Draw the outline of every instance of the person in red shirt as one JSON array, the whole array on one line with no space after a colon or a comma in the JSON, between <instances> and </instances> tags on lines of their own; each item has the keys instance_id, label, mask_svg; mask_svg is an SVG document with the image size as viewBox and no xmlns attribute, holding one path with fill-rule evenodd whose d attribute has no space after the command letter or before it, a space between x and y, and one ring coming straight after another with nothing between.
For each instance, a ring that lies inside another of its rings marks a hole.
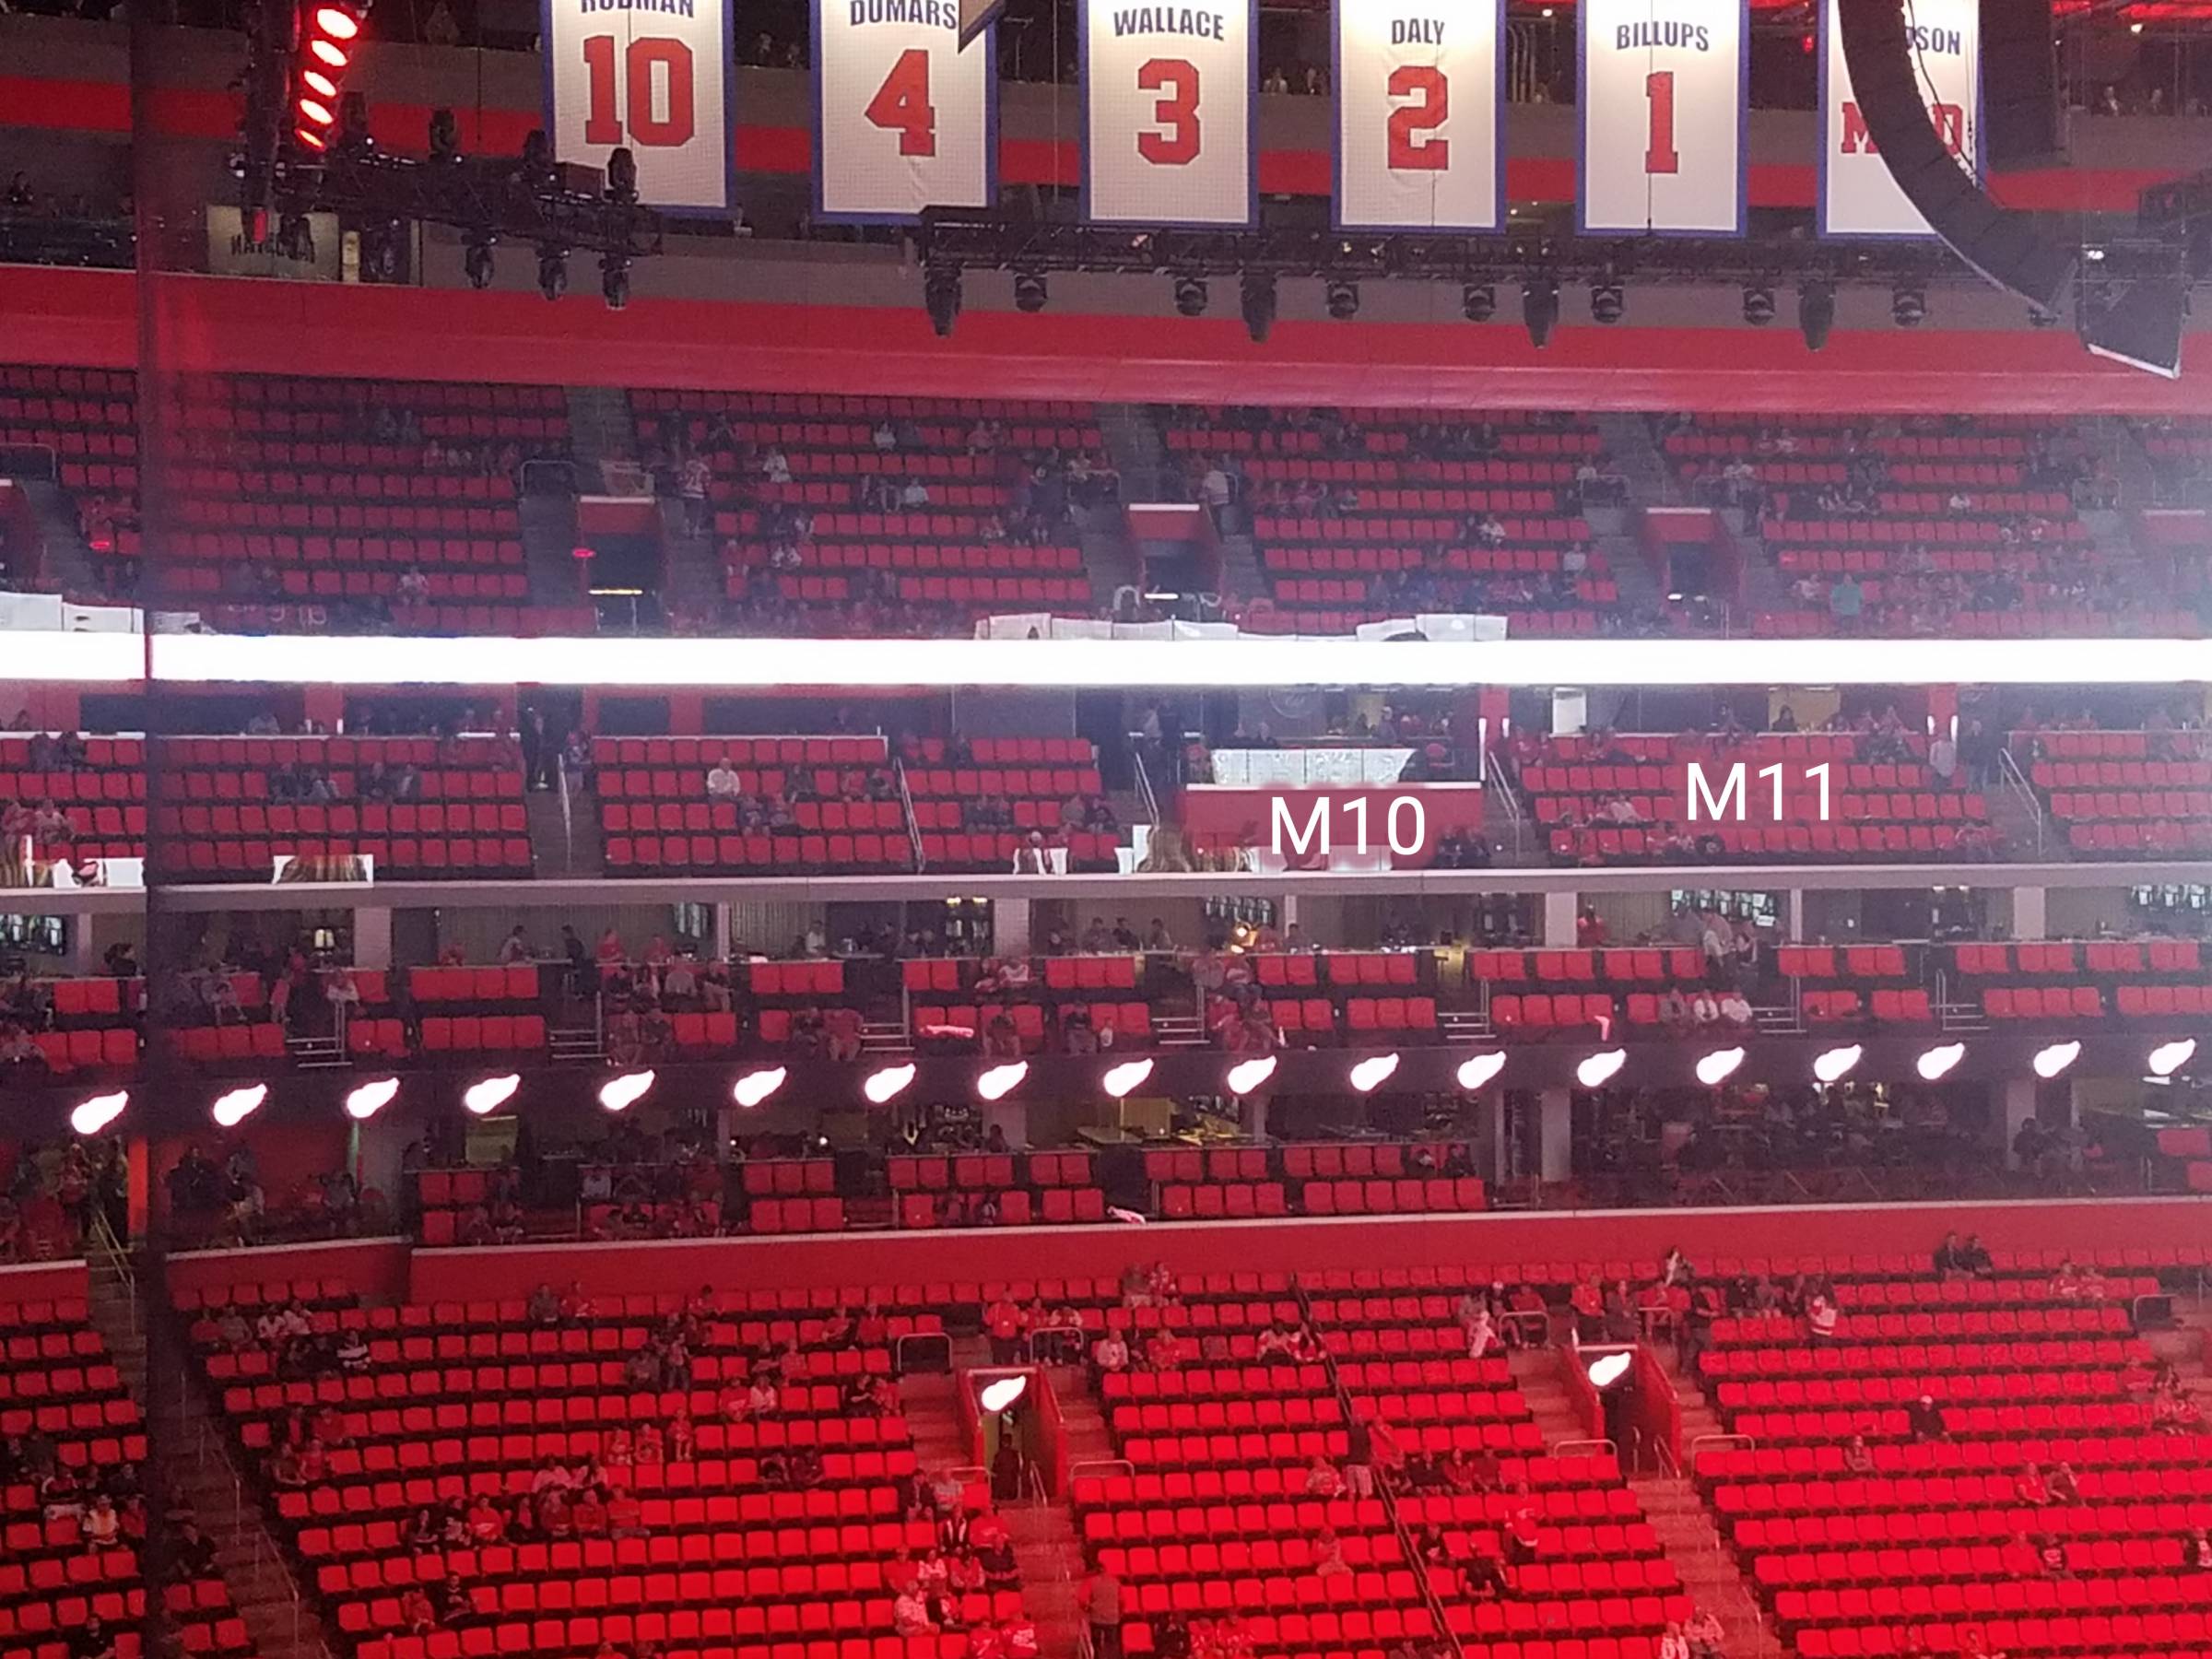
<instances>
[{"instance_id":1,"label":"person in red shirt","mask_svg":"<svg viewBox=\"0 0 2212 1659\"><path fill-rule=\"evenodd\" d=\"M1022 1356L1022 1316L1020 1308L1009 1299L1002 1297L989 1305L983 1314L984 1329L990 1339L994 1362L1001 1365L1013 1363Z\"/></svg>"},{"instance_id":2,"label":"person in red shirt","mask_svg":"<svg viewBox=\"0 0 2212 1659\"><path fill-rule=\"evenodd\" d=\"M571 1507L571 1522L577 1537L605 1537L609 1531L609 1513L604 1496L597 1488L588 1488L582 1492Z\"/></svg>"}]
</instances>

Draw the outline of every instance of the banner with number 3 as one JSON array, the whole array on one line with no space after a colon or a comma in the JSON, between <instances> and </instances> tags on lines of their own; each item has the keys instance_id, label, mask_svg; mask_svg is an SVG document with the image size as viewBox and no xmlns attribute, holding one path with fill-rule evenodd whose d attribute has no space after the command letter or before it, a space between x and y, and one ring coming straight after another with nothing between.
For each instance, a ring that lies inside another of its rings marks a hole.
<instances>
[{"instance_id":1,"label":"banner with number 3","mask_svg":"<svg viewBox=\"0 0 2212 1659\"><path fill-rule=\"evenodd\" d=\"M996 205L996 33L988 28L964 47L959 44L958 0L813 0L813 54L817 116L816 213L831 222L904 222L932 206L985 209Z\"/></svg>"},{"instance_id":2,"label":"banner with number 3","mask_svg":"<svg viewBox=\"0 0 2212 1659\"><path fill-rule=\"evenodd\" d=\"M1498 229L1504 217L1503 147L1500 130L1504 0L1337 0L1334 8L1336 111L1335 202L1337 227L1347 229L1481 231Z\"/></svg>"},{"instance_id":3,"label":"banner with number 3","mask_svg":"<svg viewBox=\"0 0 2212 1659\"><path fill-rule=\"evenodd\" d=\"M1744 233L1749 30L1745 0L1583 0L1580 5L1581 229L1587 233L1734 236Z\"/></svg>"},{"instance_id":4,"label":"banner with number 3","mask_svg":"<svg viewBox=\"0 0 2212 1659\"><path fill-rule=\"evenodd\" d=\"M1084 111L1084 217L1093 221L1169 226L1250 226L1255 222L1256 0L1205 0L1178 4L1138 3L1135 0L1078 0Z\"/></svg>"},{"instance_id":5,"label":"banner with number 3","mask_svg":"<svg viewBox=\"0 0 2212 1659\"><path fill-rule=\"evenodd\" d=\"M731 0L542 0L547 129L557 160L603 168L615 148L628 147L636 160L641 200L668 210L724 213L733 206L735 121L732 108L734 44Z\"/></svg>"}]
</instances>

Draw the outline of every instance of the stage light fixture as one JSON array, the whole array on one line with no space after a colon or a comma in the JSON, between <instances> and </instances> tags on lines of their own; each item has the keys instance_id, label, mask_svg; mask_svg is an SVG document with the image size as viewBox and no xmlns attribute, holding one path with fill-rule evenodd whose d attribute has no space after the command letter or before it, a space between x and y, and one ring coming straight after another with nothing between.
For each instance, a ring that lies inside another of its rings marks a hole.
<instances>
[{"instance_id":1,"label":"stage light fixture","mask_svg":"<svg viewBox=\"0 0 2212 1659\"><path fill-rule=\"evenodd\" d=\"M401 1081L396 1077L388 1077L357 1087L347 1094L344 1105L347 1115L356 1122L368 1122L397 1097Z\"/></svg>"},{"instance_id":2,"label":"stage light fixture","mask_svg":"<svg viewBox=\"0 0 2212 1659\"><path fill-rule=\"evenodd\" d=\"M1249 1095L1265 1084L1275 1073L1278 1063L1277 1056L1269 1054L1241 1062L1230 1067L1226 1076L1227 1087L1231 1094L1241 1096Z\"/></svg>"},{"instance_id":3,"label":"stage light fixture","mask_svg":"<svg viewBox=\"0 0 2212 1659\"><path fill-rule=\"evenodd\" d=\"M606 187L607 198L619 204L635 204L639 198L639 174L633 151L626 146L614 148L608 157L606 171Z\"/></svg>"},{"instance_id":4,"label":"stage light fixture","mask_svg":"<svg viewBox=\"0 0 2212 1659\"><path fill-rule=\"evenodd\" d=\"M1599 1355L1591 1360L1586 1370L1587 1379L1593 1387L1601 1392L1613 1386L1627 1377L1632 1365L1632 1357L1629 1352L1614 1351Z\"/></svg>"},{"instance_id":5,"label":"stage light fixture","mask_svg":"<svg viewBox=\"0 0 2212 1659\"><path fill-rule=\"evenodd\" d=\"M631 261L623 253L611 251L602 255L600 263L603 300L610 311L625 310L629 300Z\"/></svg>"},{"instance_id":6,"label":"stage light fixture","mask_svg":"<svg viewBox=\"0 0 2212 1659\"><path fill-rule=\"evenodd\" d=\"M512 1099L519 1089L521 1082L520 1075L512 1073L481 1080L468 1087L464 1095L463 1102L466 1110L477 1116L487 1115Z\"/></svg>"},{"instance_id":7,"label":"stage light fixture","mask_svg":"<svg viewBox=\"0 0 2212 1659\"><path fill-rule=\"evenodd\" d=\"M1761 281L1746 285L1742 297L1742 313L1745 323L1751 326L1763 328L1774 323L1778 311L1774 290L1771 284Z\"/></svg>"},{"instance_id":8,"label":"stage light fixture","mask_svg":"<svg viewBox=\"0 0 2212 1659\"><path fill-rule=\"evenodd\" d=\"M2194 1039L2182 1039L2162 1044L2153 1049L2147 1057L2147 1064L2152 1075L2168 1078L2188 1063L2195 1053L2197 1044Z\"/></svg>"},{"instance_id":9,"label":"stage light fixture","mask_svg":"<svg viewBox=\"0 0 2212 1659\"><path fill-rule=\"evenodd\" d=\"M1559 292L1558 280L1548 275L1524 279L1522 300L1524 326L1533 347L1543 350L1547 345L1559 316Z\"/></svg>"},{"instance_id":10,"label":"stage light fixture","mask_svg":"<svg viewBox=\"0 0 2212 1659\"><path fill-rule=\"evenodd\" d=\"M1701 1056L1696 1063L1695 1073L1700 1082L1708 1087L1719 1087L1739 1069L1746 1056L1745 1049L1738 1046L1712 1052Z\"/></svg>"},{"instance_id":11,"label":"stage light fixture","mask_svg":"<svg viewBox=\"0 0 2212 1659\"><path fill-rule=\"evenodd\" d=\"M1026 1392L1029 1379L1026 1374L995 1379L984 1385L978 1394L978 1404L984 1412L998 1413L1014 1405Z\"/></svg>"},{"instance_id":12,"label":"stage light fixture","mask_svg":"<svg viewBox=\"0 0 2212 1659\"><path fill-rule=\"evenodd\" d=\"M940 338L950 337L962 308L962 272L958 265L935 262L926 267L924 273L924 305L935 333Z\"/></svg>"},{"instance_id":13,"label":"stage light fixture","mask_svg":"<svg viewBox=\"0 0 2212 1659\"><path fill-rule=\"evenodd\" d=\"M1155 1063L1150 1057L1123 1063L1109 1068L1103 1076L1102 1086L1105 1092L1116 1100L1124 1099L1147 1081L1152 1074Z\"/></svg>"},{"instance_id":14,"label":"stage light fixture","mask_svg":"<svg viewBox=\"0 0 2212 1659\"><path fill-rule=\"evenodd\" d=\"M1355 1090L1363 1094L1371 1092L1393 1077L1400 1065L1400 1054L1394 1053L1369 1057L1355 1064L1348 1072L1348 1081Z\"/></svg>"},{"instance_id":15,"label":"stage light fixture","mask_svg":"<svg viewBox=\"0 0 2212 1659\"><path fill-rule=\"evenodd\" d=\"M1506 1053L1502 1052L1473 1055L1457 1068L1456 1079L1460 1088L1472 1092L1479 1089L1493 1080L1501 1073L1507 1059Z\"/></svg>"},{"instance_id":16,"label":"stage light fixture","mask_svg":"<svg viewBox=\"0 0 2212 1659\"><path fill-rule=\"evenodd\" d=\"M565 293L568 286L567 250L556 244L547 243L538 247L537 282L541 294L549 301L558 301Z\"/></svg>"},{"instance_id":17,"label":"stage light fixture","mask_svg":"<svg viewBox=\"0 0 2212 1659\"><path fill-rule=\"evenodd\" d=\"M235 1128L265 1102L269 1091L266 1084L254 1084L229 1090L217 1099L211 1109L211 1116L218 1126L225 1129Z\"/></svg>"},{"instance_id":18,"label":"stage light fixture","mask_svg":"<svg viewBox=\"0 0 2212 1659\"><path fill-rule=\"evenodd\" d=\"M1626 286L1616 279L1607 277L1593 284L1590 292L1589 305L1593 320L1603 325L1618 324L1626 313Z\"/></svg>"},{"instance_id":19,"label":"stage light fixture","mask_svg":"<svg viewBox=\"0 0 2212 1659\"><path fill-rule=\"evenodd\" d=\"M1620 1068L1629 1063L1629 1051L1625 1049L1606 1049L1600 1053L1592 1054L1574 1069L1574 1080L1585 1088L1602 1088L1620 1074Z\"/></svg>"},{"instance_id":20,"label":"stage light fixture","mask_svg":"<svg viewBox=\"0 0 2212 1659\"><path fill-rule=\"evenodd\" d=\"M1894 324L1900 328L1914 328L1925 322L1927 308L1924 288L1913 283L1900 283L1892 291L1892 316Z\"/></svg>"},{"instance_id":21,"label":"stage light fixture","mask_svg":"<svg viewBox=\"0 0 2212 1659\"><path fill-rule=\"evenodd\" d=\"M987 1069L976 1080L976 1093L985 1101L997 1101L1018 1088L1028 1076L1029 1066L1027 1061L1017 1061Z\"/></svg>"},{"instance_id":22,"label":"stage light fixture","mask_svg":"<svg viewBox=\"0 0 2212 1659\"><path fill-rule=\"evenodd\" d=\"M615 1077L602 1086L598 1092L598 1100L603 1108L611 1112L620 1112L644 1097L655 1084L655 1073L651 1069Z\"/></svg>"},{"instance_id":23,"label":"stage light fixture","mask_svg":"<svg viewBox=\"0 0 2212 1659\"><path fill-rule=\"evenodd\" d=\"M1324 285L1324 307L1329 317L1336 321L1348 321L1357 316L1360 304L1360 291L1356 283L1341 279L1332 279Z\"/></svg>"},{"instance_id":24,"label":"stage light fixture","mask_svg":"<svg viewBox=\"0 0 2212 1659\"><path fill-rule=\"evenodd\" d=\"M1172 283L1173 304L1179 315L1194 319L1204 315L1210 301L1210 291L1207 282L1202 277L1185 275L1176 276Z\"/></svg>"},{"instance_id":25,"label":"stage light fixture","mask_svg":"<svg viewBox=\"0 0 2212 1659\"><path fill-rule=\"evenodd\" d=\"M72 1109L69 1118L70 1126L76 1135L88 1137L98 1135L120 1117L127 1106L129 1099L127 1091L119 1090L88 1099Z\"/></svg>"},{"instance_id":26,"label":"stage light fixture","mask_svg":"<svg viewBox=\"0 0 2212 1659\"><path fill-rule=\"evenodd\" d=\"M466 233L465 240L464 267L466 279L473 289L482 290L489 287L494 276L495 259L493 251L497 239L488 232L472 230Z\"/></svg>"},{"instance_id":27,"label":"stage light fixture","mask_svg":"<svg viewBox=\"0 0 2212 1659\"><path fill-rule=\"evenodd\" d=\"M1798 291L1798 322L1801 334L1808 349L1817 352L1824 348L1830 339L1836 315L1836 290L1833 283L1824 279L1810 279L1801 283Z\"/></svg>"},{"instance_id":28,"label":"stage light fixture","mask_svg":"<svg viewBox=\"0 0 2212 1659\"><path fill-rule=\"evenodd\" d=\"M1497 306L1496 288L1491 283L1467 283L1463 288L1463 312L1466 320L1475 324L1488 323L1494 317Z\"/></svg>"},{"instance_id":29,"label":"stage light fixture","mask_svg":"<svg viewBox=\"0 0 2212 1659\"><path fill-rule=\"evenodd\" d=\"M879 1069L863 1082L864 1094L871 1103L878 1105L886 1104L912 1084L916 1075L916 1067L912 1062Z\"/></svg>"},{"instance_id":30,"label":"stage light fixture","mask_svg":"<svg viewBox=\"0 0 2212 1659\"><path fill-rule=\"evenodd\" d=\"M1951 1043L1932 1048L1920 1054L1915 1063L1916 1073L1924 1080L1933 1082L1940 1079L1956 1067L1965 1053L1964 1043Z\"/></svg>"},{"instance_id":31,"label":"stage light fixture","mask_svg":"<svg viewBox=\"0 0 2212 1659\"><path fill-rule=\"evenodd\" d=\"M1827 1050L1815 1057L1812 1068L1817 1080L1823 1084L1835 1084L1855 1068L1863 1056L1863 1045L1848 1044Z\"/></svg>"},{"instance_id":32,"label":"stage light fixture","mask_svg":"<svg viewBox=\"0 0 2212 1659\"><path fill-rule=\"evenodd\" d=\"M1254 344L1265 343L1277 313L1277 295L1275 276L1271 274L1249 270L1243 273L1240 280L1241 311L1250 337Z\"/></svg>"},{"instance_id":33,"label":"stage light fixture","mask_svg":"<svg viewBox=\"0 0 2212 1659\"><path fill-rule=\"evenodd\" d=\"M756 1108L764 1102L782 1086L787 1077L787 1068L779 1066L748 1072L737 1079L733 1088L733 1099L739 1107L748 1109Z\"/></svg>"},{"instance_id":34,"label":"stage light fixture","mask_svg":"<svg viewBox=\"0 0 2212 1659\"><path fill-rule=\"evenodd\" d=\"M1049 294L1045 275L1036 270L1017 270L1013 278L1013 296L1016 309L1025 314L1037 314L1046 309Z\"/></svg>"},{"instance_id":35,"label":"stage light fixture","mask_svg":"<svg viewBox=\"0 0 2212 1659\"><path fill-rule=\"evenodd\" d=\"M2083 1049L2080 1041L2069 1041L2049 1045L2039 1050L2032 1058L2031 1066L2038 1077L2047 1080L2056 1077L2075 1063Z\"/></svg>"}]
</instances>

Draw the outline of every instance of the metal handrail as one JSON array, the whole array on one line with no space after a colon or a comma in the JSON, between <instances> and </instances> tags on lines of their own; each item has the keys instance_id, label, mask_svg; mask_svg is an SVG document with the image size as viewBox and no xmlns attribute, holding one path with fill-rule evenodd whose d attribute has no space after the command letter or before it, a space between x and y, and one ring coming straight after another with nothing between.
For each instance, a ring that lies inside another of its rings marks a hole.
<instances>
[{"instance_id":1,"label":"metal handrail","mask_svg":"<svg viewBox=\"0 0 2212 1659\"><path fill-rule=\"evenodd\" d=\"M1557 1459L1571 1455L1589 1456L1609 1454L1618 1461L1619 1452L1618 1442L1609 1438L1594 1437L1577 1440L1563 1441L1551 1448L1551 1455Z\"/></svg>"},{"instance_id":2,"label":"metal handrail","mask_svg":"<svg viewBox=\"0 0 2212 1659\"><path fill-rule=\"evenodd\" d=\"M1482 781L1487 788L1496 789L1504 804L1512 830L1514 853L1518 855L1524 851L1524 829L1527 816L1513 786L1495 751L1486 748L1482 757Z\"/></svg>"},{"instance_id":3,"label":"metal handrail","mask_svg":"<svg viewBox=\"0 0 2212 1659\"><path fill-rule=\"evenodd\" d=\"M0 444L0 458L20 455L43 455L47 468L46 481L59 484L59 466L58 453L54 446L38 442ZM0 467L0 472L16 477L28 476L24 468L10 464Z\"/></svg>"},{"instance_id":4,"label":"metal handrail","mask_svg":"<svg viewBox=\"0 0 2212 1659\"><path fill-rule=\"evenodd\" d=\"M89 1206L90 1225L88 1230L89 1241L99 1247L128 1293L127 1301L130 1328L135 1335L139 1329L140 1306L137 1277L124 1248L116 1236L105 1210L96 1197Z\"/></svg>"},{"instance_id":5,"label":"metal handrail","mask_svg":"<svg viewBox=\"0 0 2212 1659\"><path fill-rule=\"evenodd\" d=\"M1116 1457L1081 1460L1069 1465L1068 1477L1071 1487L1077 1480L1091 1478L1103 1479L1117 1476L1135 1477L1136 1466L1128 1459Z\"/></svg>"},{"instance_id":6,"label":"metal handrail","mask_svg":"<svg viewBox=\"0 0 2212 1659\"><path fill-rule=\"evenodd\" d=\"M1998 770L2000 782L2022 796L2032 817L2036 832L2036 847L2039 857L2043 853L2045 843L2045 816L2042 802L2008 747L1998 748Z\"/></svg>"},{"instance_id":7,"label":"metal handrail","mask_svg":"<svg viewBox=\"0 0 2212 1659\"><path fill-rule=\"evenodd\" d=\"M1732 1450L1757 1451L1757 1439L1747 1434L1715 1432L1699 1435L1692 1440L1688 1452L1688 1463L1691 1473L1695 1473L1700 1453L1708 1450L1716 1451Z\"/></svg>"},{"instance_id":8,"label":"metal handrail","mask_svg":"<svg viewBox=\"0 0 2212 1659\"><path fill-rule=\"evenodd\" d=\"M923 873L926 868L926 862L916 813L903 760L893 758L893 770L916 873Z\"/></svg>"},{"instance_id":9,"label":"metal handrail","mask_svg":"<svg viewBox=\"0 0 2212 1659\"><path fill-rule=\"evenodd\" d=\"M1143 756L1141 744L1132 744L1130 749L1138 795L1145 807L1151 826L1156 829L1159 826L1161 814L1158 797Z\"/></svg>"}]
</instances>

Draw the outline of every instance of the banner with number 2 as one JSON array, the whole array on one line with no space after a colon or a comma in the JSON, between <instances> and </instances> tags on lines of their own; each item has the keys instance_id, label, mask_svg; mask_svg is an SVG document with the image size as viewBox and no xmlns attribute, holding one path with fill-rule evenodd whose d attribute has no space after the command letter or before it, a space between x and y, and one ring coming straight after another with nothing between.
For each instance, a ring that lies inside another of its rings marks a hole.
<instances>
[{"instance_id":1,"label":"banner with number 2","mask_svg":"<svg viewBox=\"0 0 2212 1659\"><path fill-rule=\"evenodd\" d=\"M1745 0L1583 0L1580 5L1581 229L1594 234L1741 235L1744 229L1748 29Z\"/></svg>"},{"instance_id":2,"label":"banner with number 2","mask_svg":"<svg viewBox=\"0 0 2212 1659\"><path fill-rule=\"evenodd\" d=\"M1085 218L1100 222L1160 225L1248 226L1255 221L1256 0L1198 0L1194 4L1139 4L1127 0L1079 0L1085 131L1084 182Z\"/></svg>"},{"instance_id":3,"label":"banner with number 2","mask_svg":"<svg viewBox=\"0 0 2212 1659\"><path fill-rule=\"evenodd\" d=\"M1477 231L1498 229L1504 213L1500 85L1503 0L1335 0L1336 222L1341 229Z\"/></svg>"},{"instance_id":4,"label":"banner with number 2","mask_svg":"<svg viewBox=\"0 0 2212 1659\"><path fill-rule=\"evenodd\" d=\"M963 48L959 43L958 0L813 0L815 97L817 109L816 211L830 222L912 221L929 206L988 208L995 205L995 37L988 28Z\"/></svg>"},{"instance_id":5,"label":"banner with number 2","mask_svg":"<svg viewBox=\"0 0 2212 1659\"><path fill-rule=\"evenodd\" d=\"M618 5L612 0L543 0L547 131L557 160L604 168L614 148L628 147L637 164L641 199L650 206L679 211L728 212L734 202L733 28L731 0L645 0Z\"/></svg>"}]
</instances>

